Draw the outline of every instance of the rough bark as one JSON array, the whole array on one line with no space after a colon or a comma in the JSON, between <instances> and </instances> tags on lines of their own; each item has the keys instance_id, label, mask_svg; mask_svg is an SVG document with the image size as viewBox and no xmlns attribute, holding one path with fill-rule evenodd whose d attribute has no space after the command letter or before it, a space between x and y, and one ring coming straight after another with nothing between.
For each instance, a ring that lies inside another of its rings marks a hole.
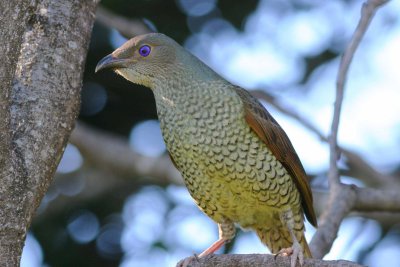
<instances>
[{"instance_id":1,"label":"rough bark","mask_svg":"<svg viewBox=\"0 0 400 267\"><path fill-rule=\"evenodd\" d=\"M290 257L280 257L282 256L274 257L273 255L263 254L241 254L229 255L223 254L225 255L210 255L206 257L195 260L193 260L188 267L246 267L250 266L255 267L290 267ZM305 259L303 267L331 267L335 266L352 267L362 267L362 265L348 261L342 260L330 261L326 261L315 259Z\"/></svg>"},{"instance_id":2,"label":"rough bark","mask_svg":"<svg viewBox=\"0 0 400 267\"><path fill-rule=\"evenodd\" d=\"M0 154L0 266L19 266L20 258L25 237L34 213L51 182L78 113L80 101L80 90L84 67L97 0L87 1L72 0L12 1L1 0L0 5L2 12L1 20L0 49L3 59L0 64L1 77L0 86L0 114L1 118L0 131L1 135Z\"/></svg>"},{"instance_id":3,"label":"rough bark","mask_svg":"<svg viewBox=\"0 0 400 267\"><path fill-rule=\"evenodd\" d=\"M27 12L30 5L28 1L0 1L0 44L0 55L2 55L2 59L0 62L0 175L0 183L5 185L0 187L0 264L7 260L6 256L14 253L4 244L9 238L9 236L13 236L18 230L11 227L7 224L3 215L3 208L7 207L7 190L9 185L4 183L12 181L13 168L11 161L11 131L4 130L9 128L10 122L10 107L9 102L12 82L17 64L18 54L28 16ZM12 23L18 21L21 23Z\"/></svg>"}]
</instances>

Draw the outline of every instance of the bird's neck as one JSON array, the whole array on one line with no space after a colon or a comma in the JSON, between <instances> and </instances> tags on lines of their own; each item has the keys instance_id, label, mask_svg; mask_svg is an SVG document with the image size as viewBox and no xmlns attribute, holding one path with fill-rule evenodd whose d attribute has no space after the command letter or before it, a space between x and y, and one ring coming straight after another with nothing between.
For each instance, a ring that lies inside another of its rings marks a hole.
<instances>
[{"instance_id":1,"label":"bird's neck","mask_svg":"<svg viewBox=\"0 0 400 267\"><path fill-rule=\"evenodd\" d=\"M187 79L181 79L179 75L175 77L171 77L168 79L166 79L153 88L153 92L155 97L158 110L163 109L174 109L186 104L186 102L190 102L194 101L198 103L205 101L208 95L210 95L210 90L212 90L212 84L218 83L218 81L208 81L200 79L190 76L185 76L191 78Z\"/></svg>"},{"instance_id":2,"label":"bird's neck","mask_svg":"<svg viewBox=\"0 0 400 267\"><path fill-rule=\"evenodd\" d=\"M155 80L152 89L157 101L164 98L167 98L174 102L184 101L185 96L201 98L202 95L207 94L207 91L212 84L218 84L226 82L222 78L211 69L199 60L189 65L187 64L179 63L159 76Z\"/></svg>"},{"instance_id":3,"label":"bird's neck","mask_svg":"<svg viewBox=\"0 0 400 267\"><path fill-rule=\"evenodd\" d=\"M179 79L170 79L158 87L152 89L156 100L157 110L160 119L163 117L175 116L177 114L182 114L183 117L193 112L211 108L210 105L226 105L222 102L231 102L233 98L237 98L236 94L229 83L221 78L219 79L211 80L197 79L192 77L192 79L187 79L183 80Z\"/></svg>"}]
</instances>

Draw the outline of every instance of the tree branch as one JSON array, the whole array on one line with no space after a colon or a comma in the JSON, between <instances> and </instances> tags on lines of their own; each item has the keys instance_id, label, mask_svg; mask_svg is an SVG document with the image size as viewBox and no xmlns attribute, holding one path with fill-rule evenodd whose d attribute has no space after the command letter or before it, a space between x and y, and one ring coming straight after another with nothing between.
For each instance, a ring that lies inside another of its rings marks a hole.
<instances>
[{"instance_id":1,"label":"tree branch","mask_svg":"<svg viewBox=\"0 0 400 267\"><path fill-rule=\"evenodd\" d=\"M363 5L361 17L352 39L343 56L340 64L336 90L336 97L332 122L330 140L330 168L328 176L330 187L330 194L328 207L321 217L321 223L319 228L313 238L310 244L314 257L321 258L330 250L333 243L336 238L339 227L344 217L350 212L354 205L357 197L354 189L341 184L338 168L336 163L339 156L337 144L337 135L338 131L340 114L343 98L345 81L349 67L355 52L374 14L379 6L387 2L387 0L380 1L374 0L369 0Z\"/></svg>"},{"instance_id":2,"label":"tree branch","mask_svg":"<svg viewBox=\"0 0 400 267\"><path fill-rule=\"evenodd\" d=\"M96 18L98 22L111 29L115 29L128 39L133 37L137 35L148 33L153 31L145 24L144 24L142 20L136 19L134 20L125 18L112 12L101 6L98 6L96 14Z\"/></svg>"},{"instance_id":3,"label":"tree branch","mask_svg":"<svg viewBox=\"0 0 400 267\"><path fill-rule=\"evenodd\" d=\"M400 198L397 190L379 189L361 188L354 185L342 185L345 187L351 187L355 192L356 196L353 203L351 213L353 214L357 213L358 214L362 213L363 217L370 218L372 213L376 214L377 212L384 213L400 214ZM313 189L313 195L315 202L314 208L315 208L317 214L322 214L324 210L328 205L329 199L329 192L322 191L317 189Z\"/></svg>"},{"instance_id":4,"label":"tree branch","mask_svg":"<svg viewBox=\"0 0 400 267\"><path fill-rule=\"evenodd\" d=\"M384 222L392 221L394 215L398 216L400 212L400 197L397 190L385 190L365 188L362 188L352 185L339 184L341 185L336 186L335 198L329 197L327 205L329 212L324 212L321 216L321 221L322 221L310 244L311 249L315 258L322 258L330 249L334 240L336 239L338 230L342 221L351 211L355 211L357 213L364 212L364 217L376 217L376 219L382 218L382 214L385 213ZM319 201L327 202L326 200L320 199ZM380 215L377 214L378 211Z\"/></svg>"},{"instance_id":5,"label":"tree branch","mask_svg":"<svg viewBox=\"0 0 400 267\"><path fill-rule=\"evenodd\" d=\"M336 162L339 157L339 154L337 144L337 137L339 125L340 115L343 100L345 81L346 83L348 70L357 49L376 11L381 5L385 4L389 0L368 0L362 7L361 17L350 43L343 55L340 63L336 87L336 98L334 108L334 113L331 126L330 145L330 171L328 176L330 185L339 184L340 180L337 167Z\"/></svg>"},{"instance_id":6,"label":"tree branch","mask_svg":"<svg viewBox=\"0 0 400 267\"><path fill-rule=\"evenodd\" d=\"M347 186L340 184L331 188L328 201L327 211L323 212L320 218L320 223L317 230L312 239L310 243L310 248L312 252L314 258L318 258L321 259L330 250L333 243L337 236L338 231L341 223L344 218L350 212L353 207L356 196L354 190Z\"/></svg>"},{"instance_id":7,"label":"tree branch","mask_svg":"<svg viewBox=\"0 0 400 267\"><path fill-rule=\"evenodd\" d=\"M360 188L353 186L356 194L353 210L358 211L378 211L382 212L386 211L391 212L400 212L400 195L398 190L383 190L367 188Z\"/></svg>"},{"instance_id":8,"label":"tree branch","mask_svg":"<svg viewBox=\"0 0 400 267\"><path fill-rule=\"evenodd\" d=\"M228 254L219 255L210 255L203 258L199 258L198 261L194 260L190 263L190 267L246 267L250 266L255 267L290 267L290 257L284 257L280 256L276 257L272 255L268 254L234 254L226 255ZM305 259L304 267L332 267L336 266L357 267L362 267L362 265L348 261L343 260L331 261L326 261L314 259Z\"/></svg>"}]
</instances>

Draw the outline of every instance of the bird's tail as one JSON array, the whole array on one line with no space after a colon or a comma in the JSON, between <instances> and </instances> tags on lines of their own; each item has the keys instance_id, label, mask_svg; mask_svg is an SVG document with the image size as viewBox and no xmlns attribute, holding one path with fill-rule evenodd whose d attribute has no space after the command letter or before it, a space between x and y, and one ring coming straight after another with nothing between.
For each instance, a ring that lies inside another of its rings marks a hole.
<instances>
[{"instance_id":1,"label":"bird's tail","mask_svg":"<svg viewBox=\"0 0 400 267\"><path fill-rule=\"evenodd\" d=\"M290 233L287 229L278 229L256 229L256 232L261 241L270 249L271 253L275 254L279 252L282 248L288 248L292 247L293 243ZM312 255L306 240L303 232L297 232L296 235L299 243L303 249L303 253L305 258L312 258Z\"/></svg>"}]
</instances>

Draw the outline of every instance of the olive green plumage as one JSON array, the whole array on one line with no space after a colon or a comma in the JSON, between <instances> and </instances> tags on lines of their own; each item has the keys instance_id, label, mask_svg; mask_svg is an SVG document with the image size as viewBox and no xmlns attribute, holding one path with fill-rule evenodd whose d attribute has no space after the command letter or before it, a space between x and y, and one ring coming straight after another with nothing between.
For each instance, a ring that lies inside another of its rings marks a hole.
<instances>
[{"instance_id":1,"label":"olive green plumage","mask_svg":"<svg viewBox=\"0 0 400 267\"><path fill-rule=\"evenodd\" d=\"M274 254L282 249L290 247L294 244L300 244L305 256L312 257L304 237L304 213L312 224L316 226L316 220L312 205L312 196L304 170L287 136L278 124L259 102L246 91L229 83L167 36L160 34L148 34L133 38L99 63L96 70L110 68L132 82L144 85L152 89L155 97L161 130L169 153L175 165L182 174L186 185L191 195L201 210L219 224L220 232L220 240L201 255L212 253L224 243L232 239L235 233L234 222L247 229L253 229Z\"/></svg>"}]
</instances>

